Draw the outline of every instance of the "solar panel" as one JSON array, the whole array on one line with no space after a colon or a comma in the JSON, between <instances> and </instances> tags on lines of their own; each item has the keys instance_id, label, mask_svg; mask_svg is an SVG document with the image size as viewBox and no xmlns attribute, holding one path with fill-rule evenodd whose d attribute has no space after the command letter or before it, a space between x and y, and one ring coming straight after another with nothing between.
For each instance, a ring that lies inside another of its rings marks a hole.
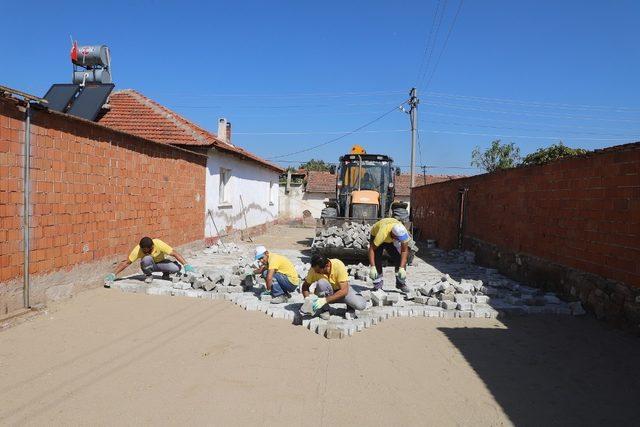
<instances>
[{"instance_id":1,"label":"solar panel","mask_svg":"<svg viewBox=\"0 0 640 427\"><path fill-rule=\"evenodd\" d=\"M68 114L83 118L92 121L96 119L100 110L105 103L115 84L99 84L97 85L86 85L78 97L76 98L71 107L67 112Z\"/></svg>"},{"instance_id":2,"label":"solar panel","mask_svg":"<svg viewBox=\"0 0 640 427\"><path fill-rule=\"evenodd\" d=\"M64 112L66 108L77 92L80 86L75 84L53 84L44 97L48 102L48 108L55 111Z\"/></svg>"}]
</instances>

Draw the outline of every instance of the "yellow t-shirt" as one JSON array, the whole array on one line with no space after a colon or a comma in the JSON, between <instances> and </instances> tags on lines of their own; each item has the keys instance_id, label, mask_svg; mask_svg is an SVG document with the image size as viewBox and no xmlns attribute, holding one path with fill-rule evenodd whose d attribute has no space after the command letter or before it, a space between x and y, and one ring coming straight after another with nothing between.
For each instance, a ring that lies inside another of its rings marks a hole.
<instances>
[{"instance_id":1,"label":"yellow t-shirt","mask_svg":"<svg viewBox=\"0 0 640 427\"><path fill-rule=\"evenodd\" d=\"M268 270L275 270L285 275L293 285L297 286L300 280L296 270L293 264L285 257L281 255L274 253L270 253L268 263Z\"/></svg>"},{"instance_id":2,"label":"yellow t-shirt","mask_svg":"<svg viewBox=\"0 0 640 427\"><path fill-rule=\"evenodd\" d=\"M329 276L325 274L319 274L315 272L313 268L310 269L307 276L305 280L308 284L312 284L318 280L323 279L328 280L334 290L335 291L340 289L339 283L349 281L349 276L347 270L343 262L338 259L330 259L331 266L331 270Z\"/></svg>"},{"instance_id":3,"label":"yellow t-shirt","mask_svg":"<svg viewBox=\"0 0 640 427\"><path fill-rule=\"evenodd\" d=\"M393 238L391 233L394 225L399 224L403 224L395 218L384 218L374 224L371 230L371 235L374 239L374 244L376 247L382 245L382 243L393 243Z\"/></svg>"},{"instance_id":4,"label":"yellow t-shirt","mask_svg":"<svg viewBox=\"0 0 640 427\"><path fill-rule=\"evenodd\" d=\"M170 255L173 251L172 247L171 247L160 239L152 239L153 243L153 248L151 254L150 254L156 263L161 261L165 259L165 255ZM139 244L132 251L129 256L129 261L133 262L144 257L145 255L141 249Z\"/></svg>"}]
</instances>

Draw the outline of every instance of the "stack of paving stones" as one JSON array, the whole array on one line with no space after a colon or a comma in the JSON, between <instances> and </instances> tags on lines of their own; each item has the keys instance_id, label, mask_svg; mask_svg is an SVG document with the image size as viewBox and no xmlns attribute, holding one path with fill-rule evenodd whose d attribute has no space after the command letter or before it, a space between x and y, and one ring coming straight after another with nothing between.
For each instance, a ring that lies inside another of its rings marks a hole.
<instances>
[{"instance_id":1,"label":"stack of paving stones","mask_svg":"<svg viewBox=\"0 0 640 427\"><path fill-rule=\"evenodd\" d=\"M294 292L286 303L272 304L270 295L264 293L264 280L253 275L255 267L252 257L223 254L192 254L195 259L194 264L204 273L176 275L172 281L155 280L151 285L131 280L116 281L112 287L125 291L145 293L152 295L182 296L230 301L247 311L260 311L273 318L286 319L326 338L341 338L349 336L394 317L475 318L495 318L501 315L549 314L585 314L580 302L568 303L562 301L553 294L523 285L502 276L494 269L480 267L473 263L473 254L469 252L429 250L429 263L419 259L407 268L407 283L413 290L408 296L394 288L394 269L390 267L384 269L385 288L375 292L368 276L368 266L361 264L347 266L351 285L367 302L366 310L349 312L345 304L331 304L329 321L310 314L311 299L305 300L299 292ZM299 251L280 251L292 260L301 278L306 276L310 265L301 261L303 257ZM248 253L252 248L248 247L244 249Z\"/></svg>"},{"instance_id":2,"label":"stack of paving stones","mask_svg":"<svg viewBox=\"0 0 640 427\"><path fill-rule=\"evenodd\" d=\"M345 248L364 249L368 248L368 241L372 225L346 222L339 226L332 226L322 230L318 230L315 238L312 244L312 248L332 248L330 247Z\"/></svg>"},{"instance_id":3,"label":"stack of paving stones","mask_svg":"<svg viewBox=\"0 0 640 427\"><path fill-rule=\"evenodd\" d=\"M325 229L318 230L312 244L312 249L317 248L341 248L368 249L370 234L372 226L368 224L352 223L346 222L340 226L332 226ZM418 248L414 241L410 239L409 246L413 252L417 252Z\"/></svg>"}]
</instances>

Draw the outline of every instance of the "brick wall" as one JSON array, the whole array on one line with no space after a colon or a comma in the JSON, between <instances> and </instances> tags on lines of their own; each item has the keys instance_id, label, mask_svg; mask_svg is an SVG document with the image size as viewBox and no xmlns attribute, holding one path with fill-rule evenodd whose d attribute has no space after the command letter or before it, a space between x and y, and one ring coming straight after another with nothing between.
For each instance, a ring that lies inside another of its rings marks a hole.
<instances>
[{"instance_id":1,"label":"brick wall","mask_svg":"<svg viewBox=\"0 0 640 427\"><path fill-rule=\"evenodd\" d=\"M33 110L31 136L31 262L30 273L37 276L58 271L71 271L75 266L113 258L122 258L143 235L157 236L175 246L203 238L206 157L111 130L90 122L55 113ZM16 103L7 99L0 100L0 314L11 310L23 296L15 297L18 279L22 276L22 243L24 115ZM34 289L35 303L45 298L45 289ZM9 287L14 289L13 296L9 295Z\"/></svg>"},{"instance_id":2,"label":"brick wall","mask_svg":"<svg viewBox=\"0 0 640 427\"><path fill-rule=\"evenodd\" d=\"M613 306L606 310L594 295L611 299L615 294L617 310L634 303L640 289L640 142L610 148L586 155L558 161L546 165L518 168L414 188L412 196L413 219L423 239L435 238L441 248L450 249L457 246L460 209L460 189L466 188L463 243L466 248L473 248L486 263L501 266L504 270L531 282L562 281L557 290L580 298L604 316L606 311L613 315ZM593 287L571 284L566 275L569 269L573 272L584 272L581 282L603 279L609 283ZM544 274L545 265L557 273ZM529 266L523 266L523 259L530 259Z\"/></svg>"}]
</instances>

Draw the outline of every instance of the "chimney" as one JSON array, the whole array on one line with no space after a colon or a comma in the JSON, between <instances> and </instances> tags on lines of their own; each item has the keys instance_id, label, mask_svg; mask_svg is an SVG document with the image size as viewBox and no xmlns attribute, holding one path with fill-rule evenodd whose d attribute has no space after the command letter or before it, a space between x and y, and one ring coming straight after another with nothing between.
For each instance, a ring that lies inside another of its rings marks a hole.
<instances>
[{"instance_id":1,"label":"chimney","mask_svg":"<svg viewBox=\"0 0 640 427\"><path fill-rule=\"evenodd\" d=\"M230 130L230 126L227 121L226 118L220 118L218 122L218 139L226 143L228 143L229 142L227 132L229 128Z\"/></svg>"},{"instance_id":2,"label":"chimney","mask_svg":"<svg viewBox=\"0 0 640 427\"><path fill-rule=\"evenodd\" d=\"M227 120L226 129L226 133L227 143L231 144L232 131L232 127L231 122L228 122Z\"/></svg>"}]
</instances>

